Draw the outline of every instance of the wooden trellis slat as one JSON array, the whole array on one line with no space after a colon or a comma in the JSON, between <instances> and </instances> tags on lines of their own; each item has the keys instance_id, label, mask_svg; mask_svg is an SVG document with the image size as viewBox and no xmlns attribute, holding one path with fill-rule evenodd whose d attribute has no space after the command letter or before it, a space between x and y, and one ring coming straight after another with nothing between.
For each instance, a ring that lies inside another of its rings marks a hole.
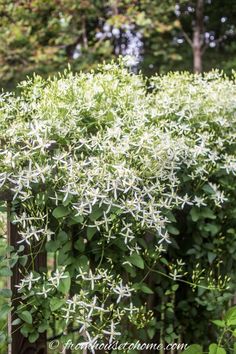
<instances>
[{"instance_id":1,"label":"wooden trellis slat","mask_svg":"<svg viewBox=\"0 0 236 354\"><path fill-rule=\"evenodd\" d=\"M8 319L8 332L11 337L11 341L8 347L8 354L47 354L47 340L46 333L39 333L39 337L37 341L32 344L21 334L19 329L17 329L17 326L12 327L11 323L16 318L14 314L14 310L19 303L17 299L18 295L16 285L18 285L22 277L20 264L17 262L13 269L13 274L10 280L9 286L12 291L13 310ZM14 247L14 248L18 248L18 241L20 240L16 225L12 224L10 221L10 215L11 203L8 198L8 218L7 222L8 244ZM34 263L34 270L39 272L41 268L47 268L47 260L45 252L39 252L39 254L35 256ZM30 272L32 268L28 268ZM33 266L29 264L28 267ZM25 251L27 252L27 248Z\"/></svg>"}]
</instances>

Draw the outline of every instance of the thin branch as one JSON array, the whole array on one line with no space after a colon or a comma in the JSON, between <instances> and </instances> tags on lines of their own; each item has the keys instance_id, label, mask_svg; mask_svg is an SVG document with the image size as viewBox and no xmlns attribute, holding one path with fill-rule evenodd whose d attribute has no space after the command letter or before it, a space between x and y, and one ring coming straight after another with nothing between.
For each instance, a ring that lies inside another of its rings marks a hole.
<instances>
[{"instance_id":1,"label":"thin branch","mask_svg":"<svg viewBox=\"0 0 236 354\"><path fill-rule=\"evenodd\" d=\"M193 43L191 39L188 34L187 34L183 28L183 26L180 20L178 18L179 22L180 28L184 37L188 43L191 47L192 49L193 47Z\"/></svg>"}]
</instances>

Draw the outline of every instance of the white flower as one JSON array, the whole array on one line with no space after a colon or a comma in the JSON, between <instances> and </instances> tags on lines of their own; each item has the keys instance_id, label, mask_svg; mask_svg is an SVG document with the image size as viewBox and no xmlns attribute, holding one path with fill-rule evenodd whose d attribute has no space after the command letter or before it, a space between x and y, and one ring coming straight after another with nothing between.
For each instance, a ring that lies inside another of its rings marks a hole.
<instances>
[{"instance_id":1,"label":"white flower","mask_svg":"<svg viewBox=\"0 0 236 354\"><path fill-rule=\"evenodd\" d=\"M21 236L22 240L17 242L20 243L25 242L29 244L30 244L30 239L35 237L36 241L39 241L40 235L42 235L44 231L44 229L38 229L34 226L29 226L31 227L27 227L26 231L20 231L19 234Z\"/></svg>"},{"instance_id":2,"label":"white flower","mask_svg":"<svg viewBox=\"0 0 236 354\"><path fill-rule=\"evenodd\" d=\"M131 289L126 285L124 286L122 282L122 279L119 284L120 285L116 285L113 290L114 292L115 293L119 295L116 302L119 303L123 297L130 297L131 295L131 293L132 289Z\"/></svg>"},{"instance_id":3,"label":"white flower","mask_svg":"<svg viewBox=\"0 0 236 354\"><path fill-rule=\"evenodd\" d=\"M162 238L158 241L158 244L160 244L165 241L165 242L170 244L171 242L170 237L167 231L165 231L163 235L163 233L160 233L160 237Z\"/></svg>"},{"instance_id":4,"label":"white flower","mask_svg":"<svg viewBox=\"0 0 236 354\"><path fill-rule=\"evenodd\" d=\"M185 208L183 207L187 204L188 205L192 205L194 204L190 201L190 197L186 194L184 196L179 198L179 199L182 203L181 208Z\"/></svg>"},{"instance_id":5,"label":"white flower","mask_svg":"<svg viewBox=\"0 0 236 354\"><path fill-rule=\"evenodd\" d=\"M205 206L208 205L204 202L204 198L196 196L194 198L194 205L195 203L197 207Z\"/></svg>"},{"instance_id":6,"label":"white flower","mask_svg":"<svg viewBox=\"0 0 236 354\"><path fill-rule=\"evenodd\" d=\"M63 315L63 318L65 318L66 322L67 325L68 323L73 317L71 314L71 312L75 312L72 310L71 309L71 305L70 303L68 307L63 307L62 310L65 311L65 315Z\"/></svg>"},{"instance_id":7,"label":"white flower","mask_svg":"<svg viewBox=\"0 0 236 354\"><path fill-rule=\"evenodd\" d=\"M124 221L122 221L124 226L121 230L120 235L124 236L124 241L126 245L129 241L131 241L136 238L135 237L131 228L132 227L132 223L128 223L127 225Z\"/></svg>"},{"instance_id":8,"label":"white flower","mask_svg":"<svg viewBox=\"0 0 236 354\"><path fill-rule=\"evenodd\" d=\"M93 338L92 339L90 335L86 330L86 335L88 339L88 341L80 343L80 345L86 347L84 348L89 348L89 350L90 350L92 354L95 354L94 346L98 338L98 336L96 336Z\"/></svg>"},{"instance_id":9,"label":"white flower","mask_svg":"<svg viewBox=\"0 0 236 354\"><path fill-rule=\"evenodd\" d=\"M129 307L125 307L124 310L128 311L131 317L133 314L133 313L139 311L139 309L134 307L132 302L131 302Z\"/></svg>"},{"instance_id":10,"label":"white flower","mask_svg":"<svg viewBox=\"0 0 236 354\"><path fill-rule=\"evenodd\" d=\"M54 285L52 286L58 287L61 279L65 279L69 277L63 273L65 272L63 271L59 271L57 268L56 270L53 274L53 276L51 276L48 280Z\"/></svg>"},{"instance_id":11,"label":"white flower","mask_svg":"<svg viewBox=\"0 0 236 354\"><path fill-rule=\"evenodd\" d=\"M98 280L102 279L102 275L100 274L96 275L92 273L91 269L90 268L88 275L86 274L88 273L82 273L82 272L76 276L78 277L76 278L80 277L84 280L89 281L91 285L91 290L94 290L96 280Z\"/></svg>"},{"instance_id":12,"label":"white flower","mask_svg":"<svg viewBox=\"0 0 236 354\"><path fill-rule=\"evenodd\" d=\"M172 276L174 281L178 280L177 279L182 277L182 276L180 273L179 275L177 269L174 269L173 273L169 273L170 276Z\"/></svg>"},{"instance_id":13,"label":"white flower","mask_svg":"<svg viewBox=\"0 0 236 354\"><path fill-rule=\"evenodd\" d=\"M81 333L87 330L91 325L93 320L91 319L93 318L88 318L86 315L86 318L82 318L82 319L78 317L76 320L76 322L82 325L79 331L79 333Z\"/></svg>"},{"instance_id":14,"label":"white flower","mask_svg":"<svg viewBox=\"0 0 236 354\"><path fill-rule=\"evenodd\" d=\"M18 216L18 215L15 216L13 222L15 224L20 223L24 229L25 228L26 228L27 223L31 223L33 221L41 220L47 217L45 216L47 215L43 215L39 217L35 217L29 216L25 213L27 212L22 212L22 214Z\"/></svg>"},{"instance_id":15,"label":"white flower","mask_svg":"<svg viewBox=\"0 0 236 354\"><path fill-rule=\"evenodd\" d=\"M109 331L105 330L103 330L104 335L105 334L108 334L110 336L109 339L109 343L110 345L113 341L114 337L121 335L121 332L116 332L115 327L117 324L117 323L115 324L113 320L111 322L110 329Z\"/></svg>"},{"instance_id":16,"label":"white flower","mask_svg":"<svg viewBox=\"0 0 236 354\"><path fill-rule=\"evenodd\" d=\"M45 285L43 285L42 290L43 291L39 292L35 293L38 295L43 295L45 299L46 297L47 299L47 293L51 291L51 288L45 289Z\"/></svg>"},{"instance_id":17,"label":"white flower","mask_svg":"<svg viewBox=\"0 0 236 354\"><path fill-rule=\"evenodd\" d=\"M18 287L20 289L25 288L23 287L27 286L28 290L31 290L33 285L33 283L37 282L37 281L42 278L40 276L35 278L34 277L33 272L30 272L26 277L21 280L21 284L20 285L16 285L16 287Z\"/></svg>"},{"instance_id":18,"label":"white flower","mask_svg":"<svg viewBox=\"0 0 236 354\"><path fill-rule=\"evenodd\" d=\"M75 189L75 185L71 184L73 183L67 183L69 184L65 187L63 188L65 189L61 189L58 191L64 194L63 202L65 202L69 195L76 195L77 193L77 191Z\"/></svg>"},{"instance_id":19,"label":"white flower","mask_svg":"<svg viewBox=\"0 0 236 354\"><path fill-rule=\"evenodd\" d=\"M7 173L3 172L5 173L0 173L0 188L2 188L2 187L5 183L7 181L7 177L8 177Z\"/></svg>"}]
</instances>

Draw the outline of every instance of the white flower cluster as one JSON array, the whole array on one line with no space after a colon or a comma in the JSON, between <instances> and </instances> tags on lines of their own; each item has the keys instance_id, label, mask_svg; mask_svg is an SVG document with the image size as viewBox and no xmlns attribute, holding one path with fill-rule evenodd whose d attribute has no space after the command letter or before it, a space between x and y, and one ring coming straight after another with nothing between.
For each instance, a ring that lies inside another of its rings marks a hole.
<instances>
[{"instance_id":1,"label":"white flower cluster","mask_svg":"<svg viewBox=\"0 0 236 354\"><path fill-rule=\"evenodd\" d=\"M72 210L85 217L84 227L92 225L88 217L92 214L95 207L101 208L102 213L92 224L108 241L118 235L114 232L112 210L116 207L123 216L124 221L120 228L120 234L131 253L136 246L134 224L139 224L142 229L153 229L161 242L167 240L165 226L168 221L162 211L177 205L183 206L190 203L190 196L178 196L177 191L179 183L178 172L183 161L190 158L191 151L181 137L172 137L171 133L159 128L150 117L149 99L146 97L141 77L129 75L125 70L115 69L112 75L106 67L104 74L91 74L62 78L49 83L40 90L41 80L36 81L33 87L31 101L26 101L24 97L11 100L7 97L1 113L0 126L5 141L0 150L0 161L3 171L0 176L1 188L10 187L15 198L25 204L34 198L35 189L44 188L50 195L50 202L56 206L68 202ZM38 241L47 231L32 225L27 227L23 222L21 233L22 240L28 243L32 240ZM5 125L5 119L10 116L13 108L17 111L17 118L11 119L9 125ZM32 117L28 120L24 117L30 112ZM5 157L7 153L8 159L6 164Z\"/></svg>"},{"instance_id":2,"label":"white flower cluster","mask_svg":"<svg viewBox=\"0 0 236 354\"><path fill-rule=\"evenodd\" d=\"M131 295L134 289L127 284L124 284L120 277L115 277L106 270L100 269L93 273L91 270L87 271L80 269L76 282L79 287L77 293L71 297L67 294L65 298L58 297L64 300L64 306L59 307L59 312L65 320L66 325L73 323L80 326L79 332L83 338L89 341L95 338L107 336L110 343L121 333L116 330L116 327L121 321L124 316L128 316L132 319L133 314L139 314L139 308L135 307L131 300ZM34 296L46 299L55 298L55 292L58 288L62 280L68 278L63 269L57 270L47 277L38 275L39 274L31 272L28 276L22 279L20 284L17 286L19 293L24 293L25 296L36 298Z\"/></svg>"},{"instance_id":3,"label":"white flower cluster","mask_svg":"<svg viewBox=\"0 0 236 354\"><path fill-rule=\"evenodd\" d=\"M19 292L23 292L27 291L34 290L36 295L42 295L46 298L48 297L47 293L56 289L57 289L62 279L66 279L68 276L64 274L64 270L63 269L61 270L57 269L48 279L44 276L40 276L40 275L36 273L36 275L31 271L28 275L21 279L20 284L15 286L17 287ZM42 285L42 289L39 287L42 282L43 281L44 281L44 285Z\"/></svg>"},{"instance_id":4,"label":"white flower cluster","mask_svg":"<svg viewBox=\"0 0 236 354\"><path fill-rule=\"evenodd\" d=\"M131 300L131 296L133 289L128 284L124 284L122 280L118 277L116 278L106 270L100 269L93 273L90 269L87 273L81 269L77 277L78 283L82 289L71 298L67 299L66 306L62 308L66 322L73 321L81 326L79 331L88 342L92 340L95 341L98 337L103 338L105 333L108 338L110 343L118 336L122 334L115 327L120 324L123 317L128 315L132 317L133 313L139 313L139 308L134 307ZM102 289L102 295L99 299L98 293L98 289Z\"/></svg>"},{"instance_id":5,"label":"white flower cluster","mask_svg":"<svg viewBox=\"0 0 236 354\"><path fill-rule=\"evenodd\" d=\"M21 204L14 221L19 227L22 242L30 245L47 240L57 240L57 231L50 226L62 223L68 215L79 224L86 242L91 241L86 231L95 230L101 244L112 244L115 240L121 242L127 256L140 253L140 245L137 241L137 236L144 239L147 231L155 235L155 246L167 247L172 238L168 230L170 210L175 209L209 206L220 207L229 200L222 181L214 180L221 172L235 176L235 116L236 106L234 82L212 73L204 77L185 74L173 74L162 77L153 77L149 92L146 87L146 83L141 76L129 74L124 68L113 65L104 65L101 72L75 75L68 73L46 82L40 77L22 84L23 94L17 97L7 94L0 97L0 191L10 190L16 205ZM89 304L84 295L76 294L64 307L66 320L70 320L71 313L78 309L78 319L86 332L92 324L92 315L97 312L102 316L108 311L95 295ZM91 269L87 274L79 273L80 281L90 282L90 292L94 291L96 283L107 277L108 290L116 296L117 307L124 299L131 297L131 289L120 280L114 284L107 274L93 273ZM61 272L57 273L38 291L45 299L60 282ZM30 290L38 279L30 272L18 287ZM116 317L103 332L112 336L116 331L115 325L119 318L119 310ZM182 264L172 268L172 277L177 280ZM88 331L87 340L92 338ZM227 97L221 93L227 91ZM186 190L185 185L192 186Z\"/></svg>"},{"instance_id":6,"label":"white flower cluster","mask_svg":"<svg viewBox=\"0 0 236 354\"><path fill-rule=\"evenodd\" d=\"M165 226L168 221L162 211L177 206L182 208L186 205L201 205L200 200L194 196L178 193L181 188L180 171L186 166L190 178L194 179L199 178L207 180L209 172L212 168L216 169L219 161L226 161L225 168L228 172L234 171L233 163L224 154L224 144L229 144L232 134L222 140L219 135L217 144L213 150L212 142L216 137L213 129L209 134L211 124L227 126L231 124L227 118L215 114L220 104L226 111L226 101L219 93L218 84L230 84L220 78L212 83L206 79L196 78L192 85L189 76L157 78L153 78L153 85L159 87L154 95L147 95L144 89L144 83L140 77L128 74L125 70L107 66L103 68L104 73L72 75L49 82L45 87L41 79L37 78L31 89L31 100L6 96L1 105L0 127L3 143L0 150L0 162L2 169L0 176L0 188L10 187L16 198L25 203L34 197L34 187L42 185L50 192L50 199L55 206L69 201L71 208L79 215L90 216L96 206L102 210L100 217L91 224L109 241L117 236L114 231L111 208L118 208L123 216L127 214L127 218L120 230L120 234L131 253L135 243L135 231L131 227L137 222L142 229L151 229L156 231L158 242L169 240ZM28 243L32 239L38 240L45 231L23 225L25 229L21 233L22 239ZM181 89L177 102L175 82L186 79L182 85L185 95L181 95ZM214 198L218 205L226 201L226 197L218 189ZM208 92L209 100L203 108L202 91ZM204 119L206 115L213 115L214 121ZM84 227L92 223L85 217ZM12 111L16 112L16 117L12 119ZM227 100L227 110L230 105Z\"/></svg>"}]
</instances>

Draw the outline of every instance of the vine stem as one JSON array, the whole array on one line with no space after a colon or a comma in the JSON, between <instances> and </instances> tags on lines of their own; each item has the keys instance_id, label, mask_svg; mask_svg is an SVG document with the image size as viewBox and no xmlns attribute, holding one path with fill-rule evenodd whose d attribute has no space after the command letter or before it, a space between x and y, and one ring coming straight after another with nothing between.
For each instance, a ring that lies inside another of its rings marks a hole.
<instances>
[{"instance_id":1,"label":"vine stem","mask_svg":"<svg viewBox=\"0 0 236 354\"><path fill-rule=\"evenodd\" d=\"M174 280L173 277L169 276L169 275L162 272L149 267L147 264L146 265L150 272L153 272L161 275L165 277L174 281L179 282L187 284L191 286L202 288L208 290L215 290L222 291L224 290L216 287L208 287L203 285L195 284L191 282L181 279L176 279Z\"/></svg>"},{"instance_id":2,"label":"vine stem","mask_svg":"<svg viewBox=\"0 0 236 354\"><path fill-rule=\"evenodd\" d=\"M224 328L220 337L217 345L219 346L217 347L220 347L224 336L227 330L228 329Z\"/></svg>"}]
</instances>

